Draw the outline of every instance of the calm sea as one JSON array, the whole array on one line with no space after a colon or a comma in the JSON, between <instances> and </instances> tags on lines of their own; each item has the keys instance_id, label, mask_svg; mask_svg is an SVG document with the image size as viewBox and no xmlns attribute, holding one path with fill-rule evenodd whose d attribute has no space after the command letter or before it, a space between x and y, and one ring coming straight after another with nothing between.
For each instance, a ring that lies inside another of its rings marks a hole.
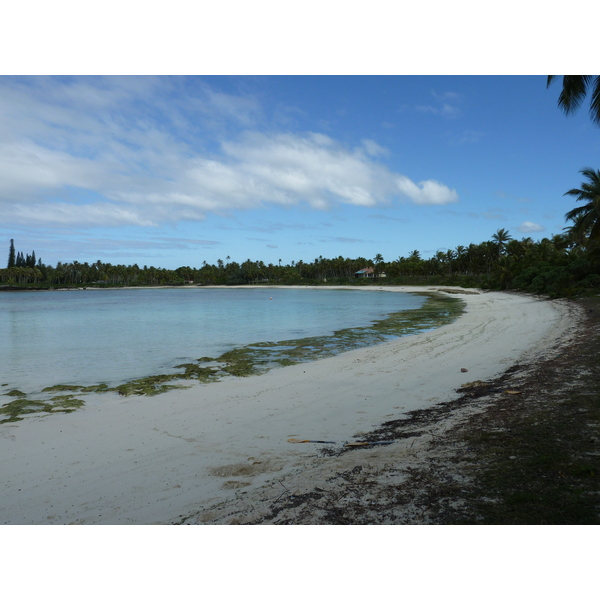
<instances>
[{"instance_id":1,"label":"calm sea","mask_svg":"<svg viewBox=\"0 0 600 600\"><path fill-rule=\"evenodd\" d=\"M216 357L233 348L263 341L279 341L333 333L337 330L350 327L364 327L387 314L421 307L427 298L413 294L367 290L285 289L263 288L243 289L165 288L159 289L133 289L0 293L0 384L5 390L16 388L26 393L33 393L47 386L59 384L93 385L101 382L112 385L158 373L171 372L176 365L205 356Z\"/></svg>"}]
</instances>

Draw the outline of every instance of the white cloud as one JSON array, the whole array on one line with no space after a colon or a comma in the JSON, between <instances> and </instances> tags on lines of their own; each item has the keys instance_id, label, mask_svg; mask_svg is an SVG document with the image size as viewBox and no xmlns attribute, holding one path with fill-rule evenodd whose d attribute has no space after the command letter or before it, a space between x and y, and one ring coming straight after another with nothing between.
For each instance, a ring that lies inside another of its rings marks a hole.
<instances>
[{"instance_id":1,"label":"white cloud","mask_svg":"<svg viewBox=\"0 0 600 600\"><path fill-rule=\"evenodd\" d=\"M270 204L288 206L303 203L315 209L328 209L341 204L370 207L406 199L418 205L439 205L458 201L457 192L432 179L415 183L403 174L394 172L376 159L388 152L374 140L362 140L356 148L345 147L331 137L318 132L262 134L252 130L261 111L258 102L251 97L217 92L202 82L195 87L178 78L8 78L0 81L0 208L4 218L23 223L61 224L66 226L115 225L155 226L165 222L204 219L208 213L229 214L234 210L249 209Z\"/></svg>"},{"instance_id":2,"label":"white cloud","mask_svg":"<svg viewBox=\"0 0 600 600\"><path fill-rule=\"evenodd\" d=\"M144 211L121 206L109 203L98 203L91 205L75 205L62 202L48 202L42 203L17 205L8 209L6 217L20 223L31 225L40 225L45 226L59 224L65 226L93 227L98 226L131 225L147 227L159 225L156 220L144 217Z\"/></svg>"},{"instance_id":3,"label":"white cloud","mask_svg":"<svg viewBox=\"0 0 600 600\"><path fill-rule=\"evenodd\" d=\"M438 182L431 180L421 182L417 185L406 177L401 176L397 180L397 185L399 189L404 195L408 197L416 204L423 204L442 205L458 201L458 195L456 191Z\"/></svg>"},{"instance_id":4,"label":"white cloud","mask_svg":"<svg viewBox=\"0 0 600 600\"><path fill-rule=\"evenodd\" d=\"M99 185L103 172L101 165L95 163L88 159L74 156L60 150L46 148L30 141L25 140L21 142L0 142L0 198L23 197L31 196L40 190L52 191L60 189L66 186L95 187Z\"/></svg>"},{"instance_id":5,"label":"white cloud","mask_svg":"<svg viewBox=\"0 0 600 600\"><path fill-rule=\"evenodd\" d=\"M529 233L545 231L547 229L539 224L530 221L526 221L516 228L523 233Z\"/></svg>"}]
</instances>

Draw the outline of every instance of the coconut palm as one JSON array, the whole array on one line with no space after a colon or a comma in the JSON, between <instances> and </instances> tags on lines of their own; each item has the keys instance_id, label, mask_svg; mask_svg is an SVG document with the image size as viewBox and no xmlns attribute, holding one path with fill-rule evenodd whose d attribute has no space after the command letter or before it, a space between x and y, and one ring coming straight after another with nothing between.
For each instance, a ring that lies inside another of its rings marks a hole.
<instances>
[{"instance_id":1,"label":"coconut palm","mask_svg":"<svg viewBox=\"0 0 600 600\"><path fill-rule=\"evenodd\" d=\"M584 75L565 75L563 78L563 87L558 100L559 107L568 115L572 114L578 109L586 95L591 91L590 113L590 117L595 124L600 125L600 76ZM550 75L547 80L547 88L558 76Z\"/></svg>"},{"instance_id":2,"label":"coconut palm","mask_svg":"<svg viewBox=\"0 0 600 600\"><path fill-rule=\"evenodd\" d=\"M585 168L579 172L588 179L588 182L583 182L580 189L572 189L564 194L576 197L576 200L585 204L577 207L565 214L565 219L574 223L570 231L575 239L580 241L581 245L589 248L592 247L600 246L600 171L589 168Z\"/></svg>"},{"instance_id":3,"label":"coconut palm","mask_svg":"<svg viewBox=\"0 0 600 600\"><path fill-rule=\"evenodd\" d=\"M506 243L512 239L508 231L503 228L498 229L496 233L492 235L492 239L498 246L498 256L500 257L504 250Z\"/></svg>"},{"instance_id":4,"label":"coconut palm","mask_svg":"<svg viewBox=\"0 0 600 600\"><path fill-rule=\"evenodd\" d=\"M374 278L378 278L380 274L380 269L381 269L380 265L384 262L383 256L379 253L374 257L373 261L375 265L374 272Z\"/></svg>"}]
</instances>

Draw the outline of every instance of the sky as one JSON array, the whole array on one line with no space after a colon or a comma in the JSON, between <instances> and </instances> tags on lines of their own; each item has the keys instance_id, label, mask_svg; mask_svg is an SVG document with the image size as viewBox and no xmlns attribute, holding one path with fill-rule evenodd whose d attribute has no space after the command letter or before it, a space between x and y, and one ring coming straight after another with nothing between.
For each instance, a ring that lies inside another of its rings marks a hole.
<instances>
[{"instance_id":1,"label":"sky","mask_svg":"<svg viewBox=\"0 0 600 600\"><path fill-rule=\"evenodd\" d=\"M502 227L515 239L548 237L563 232L566 212L575 204L564 192L581 184L580 169L596 166L600 150L600 129L589 120L587 104L569 118L557 108L560 81L547 88L545 76L324 75L122 76L0 76L0 237L7 251L12 237L18 252L32 252L47 264L69 261L148 265L167 268L213 264L219 259L243 262L247 259L279 264L342 256L372 259L379 253L388 262L417 249L425 259L437 252L486 241Z\"/></svg>"}]
</instances>

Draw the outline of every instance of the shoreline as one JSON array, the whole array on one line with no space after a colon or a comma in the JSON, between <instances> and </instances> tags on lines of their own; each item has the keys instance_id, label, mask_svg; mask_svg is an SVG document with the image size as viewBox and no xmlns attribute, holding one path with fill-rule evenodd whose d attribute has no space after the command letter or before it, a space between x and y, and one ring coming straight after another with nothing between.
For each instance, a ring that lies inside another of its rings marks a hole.
<instances>
[{"instance_id":1,"label":"shoreline","mask_svg":"<svg viewBox=\"0 0 600 600\"><path fill-rule=\"evenodd\" d=\"M279 496L286 477L310 472L316 463L323 472L335 473L344 457L324 457L317 444L289 444L288 438L331 440L338 444L363 437L392 419L400 419L411 411L428 408L457 399L460 385L497 376L518 361L531 361L573 336L579 317L577 306L567 301L542 300L521 294L489 292L474 295L471 290L411 286L387 288L394 291L454 293L466 302L466 312L453 323L434 330L312 362L278 369L257 377L238 378L149 397L113 397L75 412L0 426L0 448L3 460L3 504L0 508L0 523L31 524L69 523L140 524L191 522L205 523L252 522L251 509L241 511L245 516L230 517L229 503L241 505L255 497ZM369 456L379 455L383 461L407 460L399 444L368 450Z\"/></svg>"},{"instance_id":2,"label":"shoreline","mask_svg":"<svg viewBox=\"0 0 600 600\"><path fill-rule=\"evenodd\" d=\"M448 303L447 308L443 305L436 309L432 307L440 304L437 299L448 295L415 289L403 293L413 293L424 298L424 305L418 308L404 309L400 308L376 318L369 324L357 325L349 324L335 331L276 341L257 339L254 343L237 345L220 355L214 355L209 362L206 350L204 358L182 358L179 366L164 365L137 377L117 379L99 375L94 379L87 377L85 381L74 379L41 383L36 390L20 391L28 388L19 382L11 384L0 381L1 386L11 390L10 395L19 397L19 402L32 401L51 406L55 398L63 399L67 396L54 396L58 393L68 392L72 396L82 396L93 402L95 394L118 393L122 395L152 395L163 392L164 387L186 387L218 381L231 376L260 375L274 368L310 362L357 348L379 344L386 339L414 334L420 330L436 328L461 314L460 304ZM272 290L305 289L314 292L315 286L204 286L208 289L263 289L267 287ZM386 288L371 286L361 289L371 292L394 292L405 291L390 286ZM324 290L354 290L349 286L319 286ZM177 289L169 286L161 286L166 289ZM8 399L1 406L10 403ZM196 355L203 354L201 349Z\"/></svg>"}]
</instances>

